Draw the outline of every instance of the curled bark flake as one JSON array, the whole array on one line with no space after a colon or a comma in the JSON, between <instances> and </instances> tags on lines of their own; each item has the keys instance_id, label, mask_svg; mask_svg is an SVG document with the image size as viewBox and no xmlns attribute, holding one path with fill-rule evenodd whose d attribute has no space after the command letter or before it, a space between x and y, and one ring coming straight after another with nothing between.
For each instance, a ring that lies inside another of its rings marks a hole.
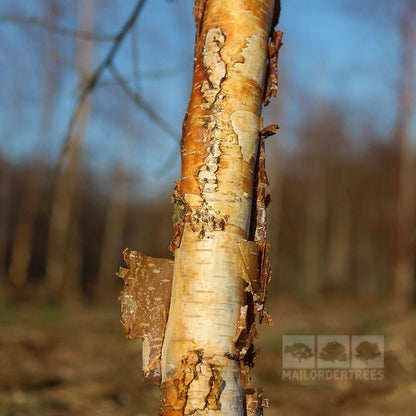
<instances>
[{"instance_id":1,"label":"curled bark flake","mask_svg":"<svg viewBox=\"0 0 416 416\"><path fill-rule=\"evenodd\" d=\"M265 139L276 132L278 126L274 125L263 128L263 119L260 119L260 136L256 170L257 173L255 183L254 214L254 240L258 248L259 287L259 289L256 293L257 296L253 296L253 300L255 304L255 311L259 316L260 324L265 319L270 326L272 321L268 313L264 310L264 306L266 298L267 286L271 277L271 266L268 257L268 252L269 246L267 243L267 206L269 202L269 198L266 194L265 189L269 184L265 167Z\"/></svg>"},{"instance_id":2,"label":"curled bark flake","mask_svg":"<svg viewBox=\"0 0 416 416\"><path fill-rule=\"evenodd\" d=\"M271 278L271 266L268 257L269 244L267 244L267 240L264 238L256 242L252 242L243 240L238 242L238 247L240 254L241 264L241 273L240 275L247 284L245 291L252 294L248 301L252 307L250 310L254 309L254 313L259 315L259 320L261 324L264 317L269 325L273 324L269 314L265 311L264 306L266 300L267 286ZM243 348L241 344L242 335L245 332L241 329L243 318L247 323L247 328L250 328L250 324L253 319L249 316L248 312L242 309L238 323L238 335L234 342L235 343L239 342L239 350Z\"/></svg>"},{"instance_id":3,"label":"curled bark flake","mask_svg":"<svg viewBox=\"0 0 416 416\"><path fill-rule=\"evenodd\" d=\"M267 287L271 279L271 265L268 259L268 255L269 245L266 240L263 240L257 244L259 244L260 258L260 296L259 300L256 305L257 311L260 316L259 320L261 324L264 317L268 325L272 326L272 320L269 314L265 311L264 307L266 300L267 291Z\"/></svg>"},{"instance_id":4,"label":"curled bark flake","mask_svg":"<svg viewBox=\"0 0 416 416\"><path fill-rule=\"evenodd\" d=\"M180 245L182 238L185 220L186 217L189 213L189 207L186 202L184 197L178 191L179 184L177 180L172 196L171 201L173 205L173 215L172 219L174 228L174 233L169 247L170 251L174 252Z\"/></svg>"},{"instance_id":5,"label":"curled bark flake","mask_svg":"<svg viewBox=\"0 0 416 416\"><path fill-rule=\"evenodd\" d=\"M240 373L241 385L242 389L249 389L251 386L251 377L250 373L251 371L251 367L245 364L243 360L240 360Z\"/></svg>"},{"instance_id":6,"label":"curled bark flake","mask_svg":"<svg viewBox=\"0 0 416 416\"><path fill-rule=\"evenodd\" d=\"M119 299L121 303L122 324L125 330L128 339L143 339L143 346L142 350L143 358L143 382L159 384L161 380L160 371L160 357L165 328L169 311L173 271L173 261L166 259L159 259L148 257L138 252L127 249L123 253L128 269L121 268L118 274L124 281L124 288Z\"/></svg>"},{"instance_id":7,"label":"curled bark flake","mask_svg":"<svg viewBox=\"0 0 416 416\"><path fill-rule=\"evenodd\" d=\"M196 44L198 44L198 41L201 33L202 25L202 20L204 12L205 4L205 0L195 0L194 2L193 13L195 18L196 30Z\"/></svg>"},{"instance_id":8,"label":"curled bark flake","mask_svg":"<svg viewBox=\"0 0 416 416\"><path fill-rule=\"evenodd\" d=\"M256 325L254 321L254 315L246 315L241 317L241 324L240 329L233 340L236 347L236 352L232 355L227 355L228 358L235 360L240 361L242 381L246 378L245 388L250 387L250 370L254 365L254 360L259 351L255 351L253 341L257 334Z\"/></svg>"},{"instance_id":9,"label":"curled bark flake","mask_svg":"<svg viewBox=\"0 0 416 416\"><path fill-rule=\"evenodd\" d=\"M259 145L257 167L257 174L255 186L255 222L254 241L258 242L267 239L267 230L266 199L265 189L269 184L265 168L265 141L264 136L260 136Z\"/></svg>"},{"instance_id":10,"label":"curled bark flake","mask_svg":"<svg viewBox=\"0 0 416 416\"><path fill-rule=\"evenodd\" d=\"M255 322L251 322L249 331L247 333L244 339L242 340L244 343L240 348L240 355L249 366L252 367L254 366L254 359L256 355L256 353L254 353L254 348L253 341L257 334L257 331Z\"/></svg>"},{"instance_id":11,"label":"curled bark flake","mask_svg":"<svg viewBox=\"0 0 416 416\"><path fill-rule=\"evenodd\" d=\"M274 31L274 28L278 23L280 17L281 7L281 2L280 0L276 0L273 12L272 25L272 32ZM272 33L270 34L272 35Z\"/></svg>"},{"instance_id":12,"label":"curled bark flake","mask_svg":"<svg viewBox=\"0 0 416 416\"><path fill-rule=\"evenodd\" d=\"M273 124L261 129L260 134L262 137L266 138L271 136L277 133L277 131L279 128L280 127L276 124ZM261 124L263 121L263 119L261 119Z\"/></svg>"},{"instance_id":13,"label":"curled bark flake","mask_svg":"<svg viewBox=\"0 0 416 416\"><path fill-rule=\"evenodd\" d=\"M263 407L268 407L268 401L263 398L263 388L256 388L254 389L250 389L246 390L246 396L245 394L246 404L246 416L263 416Z\"/></svg>"},{"instance_id":14,"label":"curled bark flake","mask_svg":"<svg viewBox=\"0 0 416 416\"><path fill-rule=\"evenodd\" d=\"M282 40L283 32L278 30L273 33L272 39L270 43L268 48L269 54L269 64L266 91L264 101L264 105L269 105L271 96L276 96L277 91L278 87L278 56L279 50L282 44Z\"/></svg>"},{"instance_id":15,"label":"curled bark flake","mask_svg":"<svg viewBox=\"0 0 416 416\"><path fill-rule=\"evenodd\" d=\"M174 223L174 234L172 238L171 242L169 246L169 250L173 252L178 248L179 248L182 238L183 233L184 225L183 223Z\"/></svg>"},{"instance_id":16,"label":"curled bark flake","mask_svg":"<svg viewBox=\"0 0 416 416\"><path fill-rule=\"evenodd\" d=\"M237 324L237 329L236 334L233 339L233 342L236 344L243 332L246 331L247 325L247 317L248 305L247 305L240 307L240 315Z\"/></svg>"},{"instance_id":17,"label":"curled bark flake","mask_svg":"<svg viewBox=\"0 0 416 416\"><path fill-rule=\"evenodd\" d=\"M265 319L268 326L273 326L273 320L270 314L264 309L263 308L262 318L264 318Z\"/></svg>"},{"instance_id":18,"label":"curled bark flake","mask_svg":"<svg viewBox=\"0 0 416 416\"><path fill-rule=\"evenodd\" d=\"M259 273L259 268L258 247L257 243L243 240L243 241L238 242L238 246L240 254L241 262L241 267L242 271L241 275L244 280L247 284L246 291L251 293L255 299L258 296L260 288Z\"/></svg>"}]
</instances>

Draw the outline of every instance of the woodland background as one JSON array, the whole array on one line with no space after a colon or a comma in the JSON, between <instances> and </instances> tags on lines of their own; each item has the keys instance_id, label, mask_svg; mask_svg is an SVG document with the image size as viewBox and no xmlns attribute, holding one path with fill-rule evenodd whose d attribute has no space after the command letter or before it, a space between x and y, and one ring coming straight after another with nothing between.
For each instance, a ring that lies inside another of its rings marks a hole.
<instances>
[{"instance_id":1,"label":"woodland background","mask_svg":"<svg viewBox=\"0 0 416 416\"><path fill-rule=\"evenodd\" d=\"M126 246L155 257L171 257L168 247L172 233L171 192L180 172L179 139L192 79L194 28L191 1L52 0L5 1L0 2L0 70L2 81L0 97L0 254L0 416L43 414L96 414L145 415L154 413L157 391L138 382L139 371L136 365L140 344L125 342L119 322L117 298L122 284L114 274L123 262L121 252ZM270 183L269 230L273 276L269 293L269 305L276 325L261 332L257 376L273 406L266 414L361 414L410 414L416 400L415 310L416 225L415 205L416 122L415 101L416 0L393 1L299 0L283 2L280 28L284 33L284 45L279 53L279 95L265 111L265 124L277 122L281 130L267 141L267 166ZM293 384L280 381L281 333L370 333L386 335L386 375L384 383Z\"/></svg>"}]
</instances>

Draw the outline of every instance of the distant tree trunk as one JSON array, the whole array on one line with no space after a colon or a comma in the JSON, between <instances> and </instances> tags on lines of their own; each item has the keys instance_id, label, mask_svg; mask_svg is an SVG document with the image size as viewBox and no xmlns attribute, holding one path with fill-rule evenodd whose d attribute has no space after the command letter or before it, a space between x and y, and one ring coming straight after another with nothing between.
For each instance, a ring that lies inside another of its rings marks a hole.
<instances>
[{"instance_id":1,"label":"distant tree trunk","mask_svg":"<svg viewBox=\"0 0 416 416\"><path fill-rule=\"evenodd\" d=\"M41 191L43 187L42 183L45 179L44 167L36 160L29 168L28 181L25 185L23 197L21 202L20 209L12 246L11 258L11 262L8 275L8 278L17 291L25 284L28 278L30 261L32 256L32 246L36 221L42 201L42 196Z\"/></svg>"},{"instance_id":2,"label":"distant tree trunk","mask_svg":"<svg viewBox=\"0 0 416 416\"><path fill-rule=\"evenodd\" d=\"M273 196L268 223L270 231L269 234L273 243L273 250L271 256L271 261L274 262L277 258L281 241L282 204L284 193L284 186L285 166L286 162L285 157L285 152L282 145L276 145L271 154L273 161L273 166L270 167L270 175L273 179L271 186L271 193ZM272 289L276 291L276 285L279 289L285 287L285 291L287 288L287 282L283 282L283 278L279 280L280 276L278 272L277 280L273 278ZM282 96L282 92L280 92L280 97Z\"/></svg>"},{"instance_id":3,"label":"distant tree trunk","mask_svg":"<svg viewBox=\"0 0 416 416\"><path fill-rule=\"evenodd\" d=\"M327 202L327 176L326 157L321 150L313 149L313 142L309 146L309 155L310 161L308 173L308 178L306 200L306 221L304 257L304 294L305 300L309 303L316 303L322 295L324 287L324 255L326 236Z\"/></svg>"},{"instance_id":4,"label":"distant tree trunk","mask_svg":"<svg viewBox=\"0 0 416 416\"><path fill-rule=\"evenodd\" d=\"M280 46L281 32L274 32L272 43L268 46L272 26L277 20L280 2L271 0L196 0L194 10L197 27L193 86L188 110L185 117L181 147L182 159L182 173L173 195L175 232L171 245L175 257L171 301L166 329L154 334L152 320L166 296L158 288L169 283L169 279L160 274L170 266L159 259L150 259L127 250L125 254L130 268L120 272L127 285L122 298L124 324L130 337L134 328L126 320L136 307L129 292L134 287L144 295L149 309L137 307L145 315L136 321L137 332L143 339L145 379L151 372L162 384L162 401L160 414L164 416L195 415L241 416L262 414L262 390L250 388L249 370L253 359L252 341L256 332L255 317L269 319L264 307L266 284L270 277L270 266L267 260L265 190L267 183L264 165L264 138L277 127L261 128L259 118L265 93L267 61L269 48L270 66L265 102L275 92L277 76L277 52ZM143 264L148 266L147 280L141 284L132 279L135 274L144 273ZM161 364L158 368L159 349L163 340ZM157 368L161 369L160 379Z\"/></svg>"},{"instance_id":5,"label":"distant tree trunk","mask_svg":"<svg viewBox=\"0 0 416 416\"><path fill-rule=\"evenodd\" d=\"M371 224L369 224L368 217L366 211L366 207L362 207L363 212L358 214L357 219L355 253L355 278L354 285L355 293L365 299L376 295L376 283L378 279L376 265L374 242L372 239L372 233Z\"/></svg>"},{"instance_id":6,"label":"distant tree trunk","mask_svg":"<svg viewBox=\"0 0 416 416\"><path fill-rule=\"evenodd\" d=\"M10 177L11 177L10 173L11 167L7 161L0 161L0 220L0 290L5 289L7 272L7 250L8 228L7 226L10 209Z\"/></svg>"},{"instance_id":7,"label":"distant tree trunk","mask_svg":"<svg viewBox=\"0 0 416 416\"><path fill-rule=\"evenodd\" d=\"M81 156L85 133L90 113L91 101L87 97L80 105L76 122L73 132L73 137L69 151L68 160L64 160L58 174L51 213L46 268L46 282L48 290L51 294L62 296L64 287L66 275L66 267L68 256L75 262L79 262L79 245L70 245L69 234L75 193L78 183ZM81 85L87 81L92 71L92 63L93 45L89 40L77 39L77 68ZM78 8L79 24L80 30L92 32L94 18L95 2L92 0L85 3L79 2ZM76 288L78 284L71 282L68 287ZM73 223L77 224L76 220L72 218Z\"/></svg>"},{"instance_id":8,"label":"distant tree trunk","mask_svg":"<svg viewBox=\"0 0 416 416\"><path fill-rule=\"evenodd\" d=\"M67 237L67 244L64 268L65 272L65 293L73 300L77 300L82 294L83 287L82 283L83 261L84 259L83 254L83 231L81 227L80 218L83 206L82 193L82 184L80 181L76 181L74 188L74 193L71 206L71 211L70 220ZM79 156L81 159L81 154Z\"/></svg>"},{"instance_id":9,"label":"distant tree trunk","mask_svg":"<svg viewBox=\"0 0 416 416\"><path fill-rule=\"evenodd\" d=\"M41 191L46 180L46 169L36 157L46 157L45 152L34 151L33 159L29 166L27 177L24 187L23 194L11 251L11 261L8 275L8 279L18 292L28 279L30 263L33 251L32 246L37 218L43 202ZM59 63L56 59L58 47L55 38L48 33L42 33L43 38L42 47L42 60L45 65L45 76L43 84L43 99L38 136L37 149L48 149L48 143L51 139L50 132L51 122L54 116L54 103L58 88L59 75ZM56 24L59 16L48 0L44 0L45 20L52 25Z\"/></svg>"},{"instance_id":10,"label":"distant tree trunk","mask_svg":"<svg viewBox=\"0 0 416 416\"><path fill-rule=\"evenodd\" d=\"M416 0L407 0L407 5L404 9L401 24L401 30L403 50L403 72L400 78L399 108L396 132L398 159L397 217L396 240L396 254L393 279L394 295L394 305L397 312L404 312L412 306L415 274L415 212L415 153L411 141L411 118L414 113L415 97L415 75L416 71L415 64L416 33L415 25L416 17Z\"/></svg>"},{"instance_id":11,"label":"distant tree trunk","mask_svg":"<svg viewBox=\"0 0 416 416\"><path fill-rule=\"evenodd\" d=\"M110 280L110 276L112 277L119 263L119 252L123 237L124 225L127 212L127 205L126 201L127 195L127 190L126 175L120 167L116 167L113 177L113 181L110 195L104 227L104 231L101 250L97 286L104 291L113 279ZM119 166L122 165L120 160Z\"/></svg>"},{"instance_id":12,"label":"distant tree trunk","mask_svg":"<svg viewBox=\"0 0 416 416\"><path fill-rule=\"evenodd\" d=\"M347 176L344 172L340 177L336 184L336 189L332 191L333 203L331 219L329 226L329 235L327 256L328 260L328 281L330 286L339 292L347 290L347 285L349 272L351 248L351 210L350 201L348 195Z\"/></svg>"}]
</instances>

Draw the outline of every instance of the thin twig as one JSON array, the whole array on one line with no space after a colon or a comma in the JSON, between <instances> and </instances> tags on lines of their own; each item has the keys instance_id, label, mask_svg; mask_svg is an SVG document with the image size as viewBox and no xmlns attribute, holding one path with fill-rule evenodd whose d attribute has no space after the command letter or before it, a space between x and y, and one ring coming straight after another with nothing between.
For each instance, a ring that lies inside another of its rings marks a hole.
<instances>
[{"instance_id":1,"label":"thin twig","mask_svg":"<svg viewBox=\"0 0 416 416\"><path fill-rule=\"evenodd\" d=\"M173 77L188 70L189 65L175 68L160 69L141 71L138 72L138 77L140 81L153 80ZM107 81L102 81L97 84L96 87L104 87L117 85L120 83L111 79ZM135 82L134 75L130 74L123 77L123 82L127 84L131 84Z\"/></svg>"},{"instance_id":2,"label":"thin twig","mask_svg":"<svg viewBox=\"0 0 416 416\"><path fill-rule=\"evenodd\" d=\"M176 148L172 151L171 151L167 159L155 170L155 174L158 176L162 176L163 177L169 173L171 168L174 167L180 155L179 149L177 148Z\"/></svg>"},{"instance_id":3,"label":"thin twig","mask_svg":"<svg viewBox=\"0 0 416 416\"><path fill-rule=\"evenodd\" d=\"M113 44L106 56L91 77L80 96L80 99L87 94L92 90L105 69L112 64L114 57L126 35L131 28L134 24L140 12L146 1L147 0L139 0L134 9L130 17L124 25L121 30L116 36Z\"/></svg>"},{"instance_id":4,"label":"thin twig","mask_svg":"<svg viewBox=\"0 0 416 416\"><path fill-rule=\"evenodd\" d=\"M83 88L77 99L74 110L69 123L62 150L58 163L58 169L59 169L69 150L71 142L73 128L83 103L87 97L96 85L105 69L111 64L114 58L126 35L134 24L146 1L147 0L139 0L136 5L132 13L119 32L114 38L114 42L107 54L92 75L89 80Z\"/></svg>"},{"instance_id":5,"label":"thin twig","mask_svg":"<svg viewBox=\"0 0 416 416\"><path fill-rule=\"evenodd\" d=\"M0 22L4 22L11 23L27 25L37 26L43 29L57 34L79 38L94 41L99 41L108 42L115 41L116 36L90 32L67 29L53 24L50 24L35 17L30 17L14 15L0 15Z\"/></svg>"},{"instance_id":6,"label":"thin twig","mask_svg":"<svg viewBox=\"0 0 416 416\"><path fill-rule=\"evenodd\" d=\"M140 91L140 77L138 65L139 59L138 59L137 38L137 26L136 26L132 29L130 37L131 41L131 55L132 71L134 83L134 93L139 95Z\"/></svg>"},{"instance_id":7,"label":"thin twig","mask_svg":"<svg viewBox=\"0 0 416 416\"><path fill-rule=\"evenodd\" d=\"M113 64L109 65L109 70L113 76L115 80L120 87L131 100L133 102L141 109L145 112L150 119L164 131L170 136L179 142L181 135L178 131L159 115L139 94L135 94L127 85L126 81Z\"/></svg>"}]
</instances>

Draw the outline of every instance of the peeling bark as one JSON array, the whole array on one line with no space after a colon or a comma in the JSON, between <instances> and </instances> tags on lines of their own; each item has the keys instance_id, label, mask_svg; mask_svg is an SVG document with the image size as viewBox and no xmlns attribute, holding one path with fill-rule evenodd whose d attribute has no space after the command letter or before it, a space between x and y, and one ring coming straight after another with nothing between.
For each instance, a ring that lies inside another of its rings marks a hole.
<instances>
[{"instance_id":1,"label":"peeling bark","mask_svg":"<svg viewBox=\"0 0 416 416\"><path fill-rule=\"evenodd\" d=\"M264 104L267 105L270 103L270 98L276 96L277 91L278 87L278 56L279 50L282 44L282 40L283 34L281 31L275 31L273 34L272 40L269 45L269 73L267 86L265 95Z\"/></svg>"},{"instance_id":2,"label":"peeling bark","mask_svg":"<svg viewBox=\"0 0 416 416\"><path fill-rule=\"evenodd\" d=\"M220 399L225 386L225 382L220 375L221 367L221 363L215 360L211 357L205 357L202 350L190 351L182 360L180 367L172 378L164 382L162 386L163 396L160 413L164 415L173 416L178 416L186 414L204 414L210 411L221 411L221 406Z\"/></svg>"},{"instance_id":3,"label":"peeling bark","mask_svg":"<svg viewBox=\"0 0 416 416\"><path fill-rule=\"evenodd\" d=\"M162 401L160 412L161 416L204 415L230 416L261 415L264 404L261 389L251 389L250 372L257 354L252 341L257 333L255 321L270 320L264 308L267 284L271 275L271 268L267 256L266 208L268 203L264 143L266 137L276 132L277 126L273 125L263 129L260 125L260 115L267 85L275 85L278 46L275 39L275 54L269 56L269 38L280 9L280 2L271 0L195 0L194 11L197 29L196 38L194 76L191 98L185 118L181 143L182 165L181 178L176 184L172 198L174 209L174 235L170 246L175 258L168 320L164 331L161 357ZM148 271L141 262L142 278L146 282ZM268 59L273 70L267 81L267 67ZM147 316L151 307L142 301ZM161 320L156 325L162 330Z\"/></svg>"},{"instance_id":4,"label":"peeling bark","mask_svg":"<svg viewBox=\"0 0 416 416\"><path fill-rule=\"evenodd\" d=\"M143 381L156 384L161 384L160 359L161 350L169 308L172 284L173 266L173 261L166 259L158 259L145 256L138 252L127 249L123 253L128 269L121 268L118 274L124 281L125 286L120 298L122 314L122 324L126 332L127 339L143 339L142 353L143 357Z\"/></svg>"},{"instance_id":5,"label":"peeling bark","mask_svg":"<svg viewBox=\"0 0 416 416\"><path fill-rule=\"evenodd\" d=\"M171 201L173 205L173 214L172 218L174 229L174 234L171 242L169 247L170 251L174 252L180 245L182 237L184 226L185 218L189 213L189 207L186 202L184 198L177 192L178 186L178 180L174 188L174 192L172 196Z\"/></svg>"},{"instance_id":6,"label":"peeling bark","mask_svg":"<svg viewBox=\"0 0 416 416\"><path fill-rule=\"evenodd\" d=\"M263 407L268 407L268 401L263 399L263 393L262 389L252 389L247 392L246 397L246 416L263 416Z\"/></svg>"},{"instance_id":7,"label":"peeling bark","mask_svg":"<svg viewBox=\"0 0 416 416\"><path fill-rule=\"evenodd\" d=\"M206 0L195 0L194 3L193 13L194 13L196 28L196 42L197 44L200 36L201 30L202 24L201 26L204 11L205 3Z\"/></svg>"}]
</instances>

